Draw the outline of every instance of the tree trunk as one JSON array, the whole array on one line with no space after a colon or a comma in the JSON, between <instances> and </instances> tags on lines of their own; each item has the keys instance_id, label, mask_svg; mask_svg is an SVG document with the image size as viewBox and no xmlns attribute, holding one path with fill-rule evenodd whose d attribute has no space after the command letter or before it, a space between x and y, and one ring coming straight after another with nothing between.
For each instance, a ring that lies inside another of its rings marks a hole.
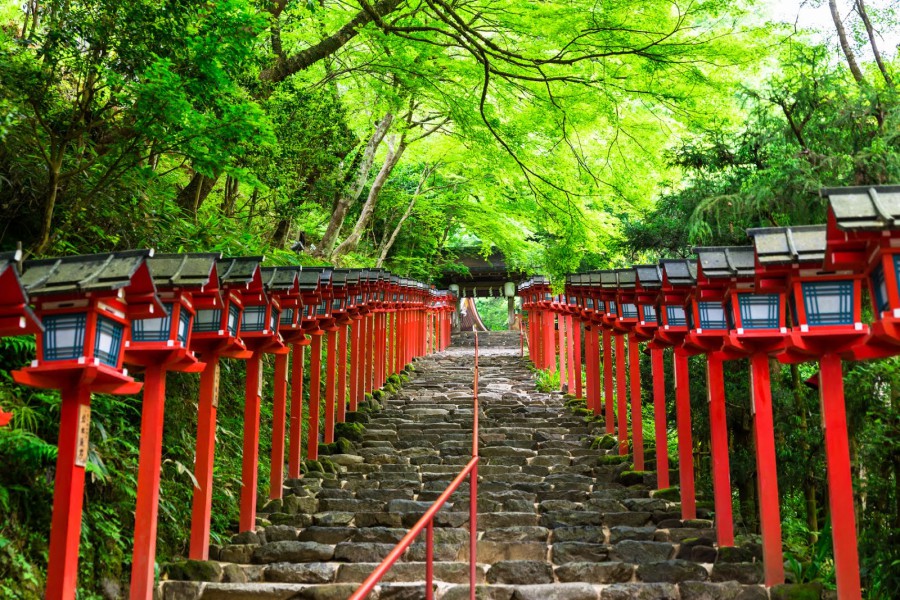
<instances>
[{"instance_id":1,"label":"tree trunk","mask_svg":"<svg viewBox=\"0 0 900 600\"><path fill-rule=\"evenodd\" d=\"M60 173L62 165L62 153L61 151L58 160L54 160L48 165L50 172L50 179L48 183L48 188L43 208L41 222L41 228L38 241L33 248L33 253L39 255L46 251L50 241L50 234L52 227L52 223L55 206L58 196L60 181Z\"/></svg>"},{"instance_id":2,"label":"tree trunk","mask_svg":"<svg viewBox=\"0 0 900 600\"><path fill-rule=\"evenodd\" d=\"M339 197L326 230L319 245L318 254L324 257L330 256L333 250L350 206L357 201L368 179L374 160L376 151L393 123L393 113L387 112L378 124L367 144L353 184Z\"/></svg>"},{"instance_id":3,"label":"tree trunk","mask_svg":"<svg viewBox=\"0 0 900 600\"><path fill-rule=\"evenodd\" d=\"M357 35L360 29L372 22L378 22L381 18L397 9L404 0L382 0L372 5L370 10L368 5L336 32L310 47L287 58L278 57L274 65L267 69L262 70L259 76L261 81L279 82L296 73L335 53Z\"/></svg>"},{"instance_id":4,"label":"tree trunk","mask_svg":"<svg viewBox=\"0 0 900 600\"><path fill-rule=\"evenodd\" d=\"M190 182L179 193L176 199L177 204L185 211L196 219L200 207L215 186L218 180L218 176L208 178L199 173L195 172Z\"/></svg>"},{"instance_id":5,"label":"tree trunk","mask_svg":"<svg viewBox=\"0 0 900 600\"><path fill-rule=\"evenodd\" d=\"M829 0L829 5L834 23L839 37L840 44L851 72L857 83L861 85L865 84L865 78L857 62L852 49L850 46L844 26L838 10L836 0Z\"/></svg>"},{"instance_id":6,"label":"tree trunk","mask_svg":"<svg viewBox=\"0 0 900 600\"><path fill-rule=\"evenodd\" d=\"M429 175L434 171L434 167L427 167L423 173L419 183L416 188L404 213L399 220L394 229L391 235L382 246L379 257L376 263L376 268L381 268L388 254L400 232L405 221L410 216L419 195L421 194L422 188Z\"/></svg>"},{"instance_id":7,"label":"tree trunk","mask_svg":"<svg viewBox=\"0 0 900 600\"><path fill-rule=\"evenodd\" d=\"M223 215L230 218L234 216L234 210L239 188L239 184L238 180L230 176L226 177L225 187L221 209Z\"/></svg>"},{"instance_id":8,"label":"tree trunk","mask_svg":"<svg viewBox=\"0 0 900 600\"><path fill-rule=\"evenodd\" d=\"M894 87L892 79L884 63L876 42L874 30L865 8L863 0L856 0L856 5L857 11L861 18L865 26L870 43L876 63L890 89Z\"/></svg>"},{"instance_id":9,"label":"tree trunk","mask_svg":"<svg viewBox=\"0 0 900 600\"><path fill-rule=\"evenodd\" d=\"M288 218L284 218L279 220L273 236L273 244L279 248L284 248L289 234L292 221Z\"/></svg>"},{"instance_id":10,"label":"tree trunk","mask_svg":"<svg viewBox=\"0 0 900 600\"><path fill-rule=\"evenodd\" d=\"M361 239L367 225L374 211L381 190L407 147L405 140L401 135L401 139L396 150L390 149L384 162L371 187L363 208L351 234L335 249L330 258L336 259L356 249Z\"/></svg>"}]
</instances>

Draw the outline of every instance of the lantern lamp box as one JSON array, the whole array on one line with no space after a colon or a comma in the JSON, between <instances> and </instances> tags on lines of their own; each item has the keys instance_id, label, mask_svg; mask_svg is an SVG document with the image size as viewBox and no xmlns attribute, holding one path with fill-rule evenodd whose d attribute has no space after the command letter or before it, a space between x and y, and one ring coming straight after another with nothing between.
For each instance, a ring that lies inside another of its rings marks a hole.
<instances>
[{"instance_id":1,"label":"lantern lamp box","mask_svg":"<svg viewBox=\"0 0 900 600\"><path fill-rule=\"evenodd\" d=\"M657 309L659 326L655 335L655 342L664 346L681 346L689 330L688 308L686 305L691 292L696 284L696 262L685 259L665 259L660 261L661 283Z\"/></svg>"},{"instance_id":2,"label":"lantern lamp box","mask_svg":"<svg viewBox=\"0 0 900 600\"><path fill-rule=\"evenodd\" d=\"M265 288L269 295L276 298L281 310L277 325L279 333L286 343L302 343L305 339L302 329L302 315L304 306L300 282L302 267L298 266L286 266L282 267L262 267L261 272Z\"/></svg>"},{"instance_id":3,"label":"lantern lamp box","mask_svg":"<svg viewBox=\"0 0 900 600\"><path fill-rule=\"evenodd\" d=\"M42 332L43 328L39 320L30 307L28 296L20 280L17 263L21 260L21 251L0 253L0 337L34 334Z\"/></svg>"},{"instance_id":4,"label":"lantern lamp box","mask_svg":"<svg viewBox=\"0 0 900 600\"><path fill-rule=\"evenodd\" d=\"M254 267L258 270L259 258L247 259L220 259L215 264L216 285L211 284L201 292L193 293L195 313L190 340L191 349L203 355L208 353L229 358L248 358L249 353L240 333L243 305L243 292L252 280ZM249 273L241 272L249 269Z\"/></svg>"},{"instance_id":5,"label":"lantern lamp box","mask_svg":"<svg viewBox=\"0 0 900 600\"><path fill-rule=\"evenodd\" d=\"M753 246L705 249L700 263L706 275L727 275L729 280L724 291L724 303L726 321L728 325L728 336L725 340L725 346L731 351L738 353L776 352L783 348L788 333L786 315L786 289L782 280L768 276L764 269L758 269Z\"/></svg>"},{"instance_id":6,"label":"lantern lamp box","mask_svg":"<svg viewBox=\"0 0 900 600\"><path fill-rule=\"evenodd\" d=\"M728 350L723 344L728 337L732 322L725 305L726 294L730 286L752 287L755 270L755 259L752 246L730 246L728 247L698 247L693 250L697 256L696 267L696 285L686 299L685 304L688 330L683 343L684 347L690 351L699 353Z\"/></svg>"},{"instance_id":7,"label":"lantern lamp box","mask_svg":"<svg viewBox=\"0 0 900 600\"><path fill-rule=\"evenodd\" d=\"M388 281L387 290L388 297L393 305L399 305L401 290L401 278L391 274Z\"/></svg>"},{"instance_id":8,"label":"lantern lamp box","mask_svg":"<svg viewBox=\"0 0 900 600\"><path fill-rule=\"evenodd\" d=\"M345 279L346 309L348 316L352 318L356 315L359 302L360 302L361 286L360 279L361 273L361 269L347 269Z\"/></svg>"},{"instance_id":9,"label":"lantern lamp box","mask_svg":"<svg viewBox=\"0 0 900 600\"><path fill-rule=\"evenodd\" d=\"M218 265L222 287L232 295L237 296L240 304L238 335L248 351L269 352L277 352L283 348L283 342L278 333L278 324L280 317L280 307L276 297L270 298L263 283L260 264L264 258L260 257L227 257L219 261Z\"/></svg>"},{"instance_id":10,"label":"lantern lamp box","mask_svg":"<svg viewBox=\"0 0 900 600\"><path fill-rule=\"evenodd\" d=\"M191 334L196 310L194 302L194 294L215 294L218 289L216 262L221 256L217 253L192 253L188 254L160 254L148 259L148 265L160 297L166 307L166 314L146 319L136 319L132 321L130 339L125 342L125 362L139 366L166 365L166 369L188 372L201 372L203 367L191 349Z\"/></svg>"},{"instance_id":11,"label":"lantern lamp box","mask_svg":"<svg viewBox=\"0 0 900 600\"><path fill-rule=\"evenodd\" d=\"M614 270L602 270L600 273L601 296L603 319L604 326L609 329L613 329L618 318L618 303L617 296L619 284L618 283L618 272Z\"/></svg>"},{"instance_id":12,"label":"lantern lamp box","mask_svg":"<svg viewBox=\"0 0 900 600\"><path fill-rule=\"evenodd\" d=\"M659 265L655 264L637 265L633 267L635 275L634 301L637 307L638 317L638 323L632 328L640 341L649 341L653 339L656 331L660 324L660 320L657 308L662 282L662 275Z\"/></svg>"},{"instance_id":13,"label":"lantern lamp box","mask_svg":"<svg viewBox=\"0 0 900 600\"><path fill-rule=\"evenodd\" d=\"M333 291L333 269L330 267L304 267L304 273L313 273L314 272L318 274L318 302L311 309L315 320L317 329L324 331L333 329L334 325L334 321L332 313Z\"/></svg>"},{"instance_id":14,"label":"lantern lamp box","mask_svg":"<svg viewBox=\"0 0 900 600\"><path fill-rule=\"evenodd\" d=\"M617 317L614 323L614 328L621 333L630 333L639 322L639 318L638 307L636 303L636 274L633 268L627 268L623 269L616 269L617 279L616 301L617 309Z\"/></svg>"},{"instance_id":15,"label":"lantern lamp box","mask_svg":"<svg viewBox=\"0 0 900 600\"><path fill-rule=\"evenodd\" d=\"M585 283L586 289L585 308L585 312L592 322L601 325L604 305L602 298L601 279L601 273L598 271L593 271L585 275L586 279Z\"/></svg>"},{"instance_id":16,"label":"lantern lamp box","mask_svg":"<svg viewBox=\"0 0 900 600\"><path fill-rule=\"evenodd\" d=\"M349 269L335 269L332 274L332 296L331 307L332 315L339 324L346 324L350 322L347 312L349 300L348 299L349 288L348 283L348 276L351 270Z\"/></svg>"},{"instance_id":17,"label":"lantern lamp box","mask_svg":"<svg viewBox=\"0 0 900 600\"><path fill-rule=\"evenodd\" d=\"M37 340L37 357L32 366L12 373L17 382L34 387L51 388L83 386L93 391L120 394L137 393L142 385L133 381L123 368L124 346L128 336L132 319L154 317L166 314L146 262L153 253L149 249L26 261L21 279L22 285L34 304L35 311L45 328Z\"/></svg>"},{"instance_id":18,"label":"lantern lamp box","mask_svg":"<svg viewBox=\"0 0 900 600\"><path fill-rule=\"evenodd\" d=\"M870 336L855 351L855 357L860 359L877 358L895 355L900 351L900 254L900 186L895 185L861 186L823 189L820 193L828 202L825 262L825 268L862 275L867 282L875 318L870 328Z\"/></svg>"},{"instance_id":19,"label":"lantern lamp box","mask_svg":"<svg viewBox=\"0 0 900 600\"><path fill-rule=\"evenodd\" d=\"M827 353L842 353L846 355L868 335L869 330L861 321L862 274L845 271L825 271L826 226L810 226L750 229L747 233L753 238L757 259L757 279L759 287L775 292L785 291L789 308L791 330L786 349L778 358L784 362L804 362Z\"/></svg>"}]
</instances>

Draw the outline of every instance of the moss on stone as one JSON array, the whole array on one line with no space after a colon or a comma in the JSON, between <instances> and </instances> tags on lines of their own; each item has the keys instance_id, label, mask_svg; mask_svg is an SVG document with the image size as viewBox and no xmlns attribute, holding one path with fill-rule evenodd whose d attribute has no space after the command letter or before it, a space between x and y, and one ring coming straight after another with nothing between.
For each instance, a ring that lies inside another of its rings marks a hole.
<instances>
[{"instance_id":1,"label":"moss on stone","mask_svg":"<svg viewBox=\"0 0 900 600\"><path fill-rule=\"evenodd\" d=\"M218 582L222 579L223 571L222 567L218 562L214 561L184 560L165 565L164 572L168 579L172 580L193 581Z\"/></svg>"},{"instance_id":2,"label":"moss on stone","mask_svg":"<svg viewBox=\"0 0 900 600\"><path fill-rule=\"evenodd\" d=\"M618 443L615 437L608 434L604 434L604 435L596 437L591 444L591 449L612 449L616 447Z\"/></svg>"},{"instance_id":3,"label":"moss on stone","mask_svg":"<svg viewBox=\"0 0 900 600\"><path fill-rule=\"evenodd\" d=\"M356 411L350 411L346 413L346 422L354 424L365 424L369 423L370 419L369 415L365 413Z\"/></svg>"},{"instance_id":4,"label":"moss on stone","mask_svg":"<svg viewBox=\"0 0 900 600\"><path fill-rule=\"evenodd\" d=\"M323 473L324 469L320 461L316 460L312 460L306 459L303 464L307 470L306 472L310 475L317 472L319 473Z\"/></svg>"},{"instance_id":5,"label":"moss on stone","mask_svg":"<svg viewBox=\"0 0 900 600\"><path fill-rule=\"evenodd\" d=\"M770 590L770 600L821 600L823 587L821 583L805 583L803 584L782 584L773 586Z\"/></svg>"},{"instance_id":6,"label":"moss on stone","mask_svg":"<svg viewBox=\"0 0 900 600\"><path fill-rule=\"evenodd\" d=\"M654 491L651 494L653 498L676 502L681 500L680 489L677 485L672 487L666 488Z\"/></svg>"},{"instance_id":7,"label":"moss on stone","mask_svg":"<svg viewBox=\"0 0 900 600\"><path fill-rule=\"evenodd\" d=\"M345 438L351 441L358 442L362 441L365 428L362 423L350 419L350 414L358 414L356 413L347 413L347 422L337 423L335 425L335 435L339 438ZM365 414L366 422L368 422L368 416Z\"/></svg>"}]
</instances>

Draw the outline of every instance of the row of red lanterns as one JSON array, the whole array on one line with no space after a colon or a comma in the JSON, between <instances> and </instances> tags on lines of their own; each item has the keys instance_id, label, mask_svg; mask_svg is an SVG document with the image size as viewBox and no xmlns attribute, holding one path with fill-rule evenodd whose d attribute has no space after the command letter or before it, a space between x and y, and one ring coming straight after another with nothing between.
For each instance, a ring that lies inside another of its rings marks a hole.
<instances>
[{"instance_id":1,"label":"row of red lanterns","mask_svg":"<svg viewBox=\"0 0 900 600\"><path fill-rule=\"evenodd\" d=\"M663 349L673 347L679 451L679 471L683 519L695 518L688 356L702 354L707 358L715 512L719 546L734 544L723 372L723 361L750 358L752 403L766 585L783 583L784 574L769 365L770 356L784 363L819 361L819 387L825 436L830 510L839 598L861 598L857 543L841 362L900 355L900 186L828 188L820 193L828 202L827 225L750 229L751 246L695 248L696 260L673 259L629 268L568 275L564 295L553 296L548 279L536 276L519 287L524 310L530 312L528 335L531 358L539 368L555 368L555 320L559 320L560 364L580 397L580 335L574 329L584 327L588 407L601 413L599 363L602 355L607 432L615 433L612 355L616 362L619 452L628 452L625 337L629 347L634 469L644 470L640 398L639 343L648 342L653 375L658 487L668 487ZM862 322L863 288L868 287L874 315L873 323Z\"/></svg>"},{"instance_id":2,"label":"row of red lanterns","mask_svg":"<svg viewBox=\"0 0 900 600\"><path fill-rule=\"evenodd\" d=\"M154 255L149 249L21 262L18 253L0 253L0 336L37 334L37 358L31 365L12 374L23 385L61 390L62 404L46 594L49 600L75 597L85 467L89 445L91 393L136 394L143 388L142 416L131 598L152 598L166 371L200 372L200 388L190 558L208 558L219 368L222 358L247 360L240 529L247 532L255 527L260 406L263 388L262 355L274 354L275 366L271 498L281 497L287 423L287 386L291 382L288 477L299 478L304 348L311 346L309 414L319 416L322 337L328 338L323 442L334 442L334 424L345 420L349 363L349 409L354 411L358 402L417 356L444 349L450 342L450 315L456 303L452 294L378 269L334 269L330 267L261 267L262 257L223 258L217 254ZM307 459L318 458L319 419L309 419ZM144 370L143 385L129 376L126 365ZM9 422L11 415L0 411L0 426ZM289 379L288 357L294 353Z\"/></svg>"}]
</instances>

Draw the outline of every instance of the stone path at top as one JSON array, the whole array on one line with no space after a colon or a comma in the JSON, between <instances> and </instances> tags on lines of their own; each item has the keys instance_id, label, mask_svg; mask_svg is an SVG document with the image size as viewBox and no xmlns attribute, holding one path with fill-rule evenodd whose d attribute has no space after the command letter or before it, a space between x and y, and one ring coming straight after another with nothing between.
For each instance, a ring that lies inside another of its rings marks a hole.
<instances>
[{"instance_id":1,"label":"stone path at top","mask_svg":"<svg viewBox=\"0 0 900 600\"><path fill-rule=\"evenodd\" d=\"M654 496L648 478L627 471L628 460L588 446L602 431L602 423L589 423L566 407L562 394L535 392L534 376L518 353L519 336L482 335L480 391L480 442L478 542L478 597L501 600L622 600L626 599L747 600L768 598L756 547L716 550L711 520L681 521L678 504ZM417 361L407 384L383 400L384 408L371 415L362 439L354 442L353 453L328 457L340 472L286 481L284 500L271 502L261 511L258 532L235 535L231 544L211 549L212 561L169 564L158 594L164 600L253 600L345 599L354 591L469 460L471 454L473 347L463 344ZM468 486L467 482L437 515L435 531L436 599L445 600L468 598ZM388 574L370 598L391 599L424 599L425 545L416 542Z\"/></svg>"}]
</instances>

